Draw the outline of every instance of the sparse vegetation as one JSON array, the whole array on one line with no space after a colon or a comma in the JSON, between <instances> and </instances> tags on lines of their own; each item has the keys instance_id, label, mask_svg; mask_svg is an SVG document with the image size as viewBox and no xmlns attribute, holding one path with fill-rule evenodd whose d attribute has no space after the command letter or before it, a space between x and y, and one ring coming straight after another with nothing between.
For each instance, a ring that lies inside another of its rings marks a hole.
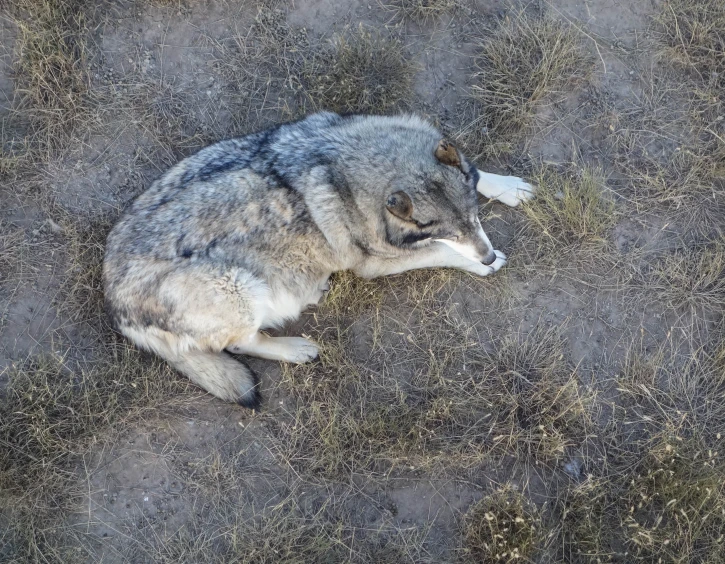
<instances>
[{"instance_id":1,"label":"sparse vegetation","mask_svg":"<svg viewBox=\"0 0 725 564\"><path fill-rule=\"evenodd\" d=\"M380 32L367 29L361 25L336 36L328 47L312 53L303 64L301 80L306 93L308 103L312 109L327 109L340 112L386 113L404 104L411 92L414 66L406 57L403 46L399 40L382 36Z\"/></svg>"},{"instance_id":2,"label":"sparse vegetation","mask_svg":"<svg viewBox=\"0 0 725 564\"><path fill-rule=\"evenodd\" d=\"M615 225L617 218L612 194L607 192L602 172L586 169L567 172L557 172L543 167L535 177L535 182L538 188L536 198L524 204L523 211L529 225L528 229L536 233L537 239L543 239L545 247L559 251L572 246L587 245L604 245L609 230Z\"/></svg>"},{"instance_id":3,"label":"sparse vegetation","mask_svg":"<svg viewBox=\"0 0 725 564\"><path fill-rule=\"evenodd\" d=\"M114 425L146 408L156 409L161 403L168 403L169 397L187 387L187 382L176 378L159 360L149 364L143 360L138 352L125 345L117 345L109 348L106 358L77 368L61 357L40 357L12 367L9 373L9 382L3 399L0 438L3 453L0 477L4 493L22 496L44 488L46 476L71 472L73 462ZM60 504L60 498L50 501Z\"/></svg>"},{"instance_id":4,"label":"sparse vegetation","mask_svg":"<svg viewBox=\"0 0 725 564\"><path fill-rule=\"evenodd\" d=\"M12 283L24 266L23 256L28 250L26 245L25 234L23 229L4 221L0 220L0 288L4 288Z\"/></svg>"},{"instance_id":5,"label":"sparse vegetation","mask_svg":"<svg viewBox=\"0 0 725 564\"><path fill-rule=\"evenodd\" d=\"M21 561L40 561L49 554L58 554L60 539L68 525L66 518L75 507L83 493L78 487L77 466L90 451L123 429L123 424L146 413L157 412L162 405L170 406L170 400L179 407L183 390L191 387L158 360L148 362L126 344L109 346L101 360L78 365L59 356L40 356L15 365L8 370L8 383L0 400L0 504L3 508L0 517L8 526L0 536L0 554L7 550L10 557L14 555ZM75 552L74 547L61 554Z\"/></svg>"},{"instance_id":6,"label":"sparse vegetation","mask_svg":"<svg viewBox=\"0 0 725 564\"><path fill-rule=\"evenodd\" d=\"M88 35L89 31L89 3L84 0L12 0L10 4L13 19L19 30L18 57L16 64L16 90L19 100L14 112L21 129L26 126L31 148L37 151L45 160L66 147L68 136L78 125L90 119L90 87Z\"/></svg>"},{"instance_id":7,"label":"sparse vegetation","mask_svg":"<svg viewBox=\"0 0 725 564\"><path fill-rule=\"evenodd\" d=\"M397 16L409 18L415 21L424 23L436 18L455 9L459 0L398 0L389 4L383 4L384 8L388 9L394 12Z\"/></svg>"},{"instance_id":8,"label":"sparse vegetation","mask_svg":"<svg viewBox=\"0 0 725 564\"><path fill-rule=\"evenodd\" d=\"M510 154L536 118L543 103L551 103L564 96L573 83L587 79L593 71L593 63L582 43L581 36L574 28L550 17L533 17L522 11L508 14L496 27L484 29L478 55L474 59L476 70L472 77L471 96L476 105L476 117L464 128L464 139L473 150L486 155Z\"/></svg>"},{"instance_id":9,"label":"sparse vegetation","mask_svg":"<svg viewBox=\"0 0 725 564\"><path fill-rule=\"evenodd\" d=\"M669 0L655 17L661 28L661 39L665 47L665 57L698 74L703 81L722 86L725 74L725 58L724 54L725 36L725 6L718 0Z\"/></svg>"},{"instance_id":10,"label":"sparse vegetation","mask_svg":"<svg viewBox=\"0 0 725 564\"><path fill-rule=\"evenodd\" d=\"M293 421L280 427L280 444L287 460L304 468L337 477L364 471L387 472L398 466L432 467L444 464L450 469L464 469L484 459L487 454L512 452L544 462L556 461L585 440L589 424L586 409L591 398L579 385L575 372L565 361L556 332L535 332L519 342L518 338L507 338L495 343L496 353L482 354L463 328L456 330L444 326L445 319L431 320L421 342L405 339L392 362L409 366L410 376L404 381L388 378L385 364L376 370L371 359L356 361L347 351L350 347L348 335L339 332L335 323L324 335L320 366L308 365L285 368L284 382L300 400ZM475 422L485 421L485 429L481 429Z\"/></svg>"},{"instance_id":11,"label":"sparse vegetation","mask_svg":"<svg viewBox=\"0 0 725 564\"><path fill-rule=\"evenodd\" d=\"M104 309L102 271L106 237L112 225L112 220L108 217L76 219L64 212L59 224L62 230L67 256L67 265L63 283L62 297L57 307L73 322L88 324L96 329L107 326Z\"/></svg>"},{"instance_id":12,"label":"sparse vegetation","mask_svg":"<svg viewBox=\"0 0 725 564\"><path fill-rule=\"evenodd\" d=\"M682 248L659 259L652 265L646 279L651 288L658 293L661 300L669 307L680 311L687 308L697 313L716 316L725 312L725 240L719 240L708 244L688 249Z\"/></svg>"}]
</instances>

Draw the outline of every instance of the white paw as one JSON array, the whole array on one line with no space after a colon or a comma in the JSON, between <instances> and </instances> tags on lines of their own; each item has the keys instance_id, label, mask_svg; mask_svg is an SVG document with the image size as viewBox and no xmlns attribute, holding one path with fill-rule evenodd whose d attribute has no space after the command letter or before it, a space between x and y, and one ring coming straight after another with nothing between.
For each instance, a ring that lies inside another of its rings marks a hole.
<instances>
[{"instance_id":1,"label":"white paw","mask_svg":"<svg viewBox=\"0 0 725 564\"><path fill-rule=\"evenodd\" d=\"M303 337L285 337L280 339L284 339L284 343L285 349L283 355L284 361L299 364L308 362L314 360L318 355L318 347L314 343Z\"/></svg>"},{"instance_id":2,"label":"white paw","mask_svg":"<svg viewBox=\"0 0 725 564\"><path fill-rule=\"evenodd\" d=\"M489 267L492 271L491 273L496 272L506 265L507 261L507 256L502 252L497 250L493 250L497 258Z\"/></svg>"},{"instance_id":3,"label":"white paw","mask_svg":"<svg viewBox=\"0 0 725 564\"><path fill-rule=\"evenodd\" d=\"M486 174L481 176L477 188L478 192L487 197L498 201L511 207L516 207L520 202L528 200L534 197L535 187L531 184L518 177L510 176L502 176Z\"/></svg>"},{"instance_id":4,"label":"white paw","mask_svg":"<svg viewBox=\"0 0 725 564\"><path fill-rule=\"evenodd\" d=\"M491 265L485 265L477 261L473 261L463 269L464 270L483 277L494 273L501 269L506 263L506 256L502 251L495 250L494 252L497 258Z\"/></svg>"}]
</instances>

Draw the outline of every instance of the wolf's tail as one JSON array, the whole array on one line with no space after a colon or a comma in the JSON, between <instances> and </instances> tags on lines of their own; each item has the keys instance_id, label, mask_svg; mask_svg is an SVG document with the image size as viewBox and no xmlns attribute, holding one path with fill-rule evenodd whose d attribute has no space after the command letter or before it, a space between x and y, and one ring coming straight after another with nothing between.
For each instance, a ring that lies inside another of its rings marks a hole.
<instances>
[{"instance_id":1,"label":"wolf's tail","mask_svg":"<svg viewBox=\"0 0 725 564\"><path fill-rule=\"evenodd\" d=\"M192 382L225 401L232 401L249 408L257 408L261 402L257 376L244 364L236 360L226 352L214 352L180 346L176 337L171 334L163 334L159 331L140 330L129 326L120 326L119 331L141 348L152 351L168 362L174 368L189 378Z\"/></svg>"},{"instance_id":2,"label":"wolf's tail","mask_svg":"<svg viewBox=\"0 0 725 564\"><path fill-rule=\"evenodd\" d=\"M223 400L236 402L244 407L253 408L259 407L261 400L261 395L258 389L258 380L255 374L244 364L236 360L225 352L214 353L197 350L190 350L182 353L166 354L161 355L167 362L197 385Z\"/></svg>"}]
</instances>

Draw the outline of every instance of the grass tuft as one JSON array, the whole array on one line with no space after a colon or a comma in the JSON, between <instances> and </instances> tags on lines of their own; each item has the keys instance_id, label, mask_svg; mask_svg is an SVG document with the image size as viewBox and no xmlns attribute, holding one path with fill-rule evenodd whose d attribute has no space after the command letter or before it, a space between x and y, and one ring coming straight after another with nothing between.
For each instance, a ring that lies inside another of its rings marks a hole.
<instances>
[{"instance_id":1,"label":"grass tuft","mask_svg":"<svg viewBox=\"0 0 725 564\"><path fill-rule=\"evenodd\" d=\"M656 261L645 276L645 280L650 289L658 294L661 301L674 310L688 309L696 313L711 315L725 314L725 240L721 239L710 244L695 248L682 248Z\"/></svg>"},{"instance_id":2,"label":"grass tuft","mask_svg":"<svg viewBox=\"0 0 725 564\"><path fill-rule=\"evenodd\" d=\"M725 5L719 0L668 0L654 19L660 26L660 39L664 46L666 59L698 73L701 79L721 86L725 86Z\"/></svg>"},{"instance_id":3,"label":"grass tuft","mask_svg":"<svg viewBox=\"0 0 725 564\"><path fill-rule=\"evenodd\" d=\"M303 65L300 77L309 103L315 110L326 109L338 112L385 113L401 106L409 97L412 90L413 64L407 60L400 41L384 36L361 25L357 28L335 36L329 47L310 54Z\"/></svg>"},{"instance_id":4,"label":"grass tuft","mask_svg":"<svg viewBox=\"0 0 725 564\"><path fill-rule=\"evenodd\" d=\"M466 561L484 563L511 563L519 561L530 561L536 551L542 536L542 524L538 510L520 493L508 486L484 498L469 509L464 519L464 553Z\"/></svg>"},{"instance_id":5,"label":"grass tuft","mask_svg":"<svg viewBox=\"0 0 725 564\"><path fill-rule=\"evenodd\" d=\"M522 11L510 13L497 27L485 30L485 39L479 46L479 54L474 60L476 71L472 77L471 97L480 110L480 115L467 126L468 144L480 153L490 155L510 153L535 119L543 104L564 97L572 84L587 79L593 70L593 64L582 43L580 35L573 27L548 17L533 17Z\"/></svg>"},{"instance_id":6,"label":"grass tuft","mask_svg":"<svg viewBox=\"0 0 725 564\"><path fill-rule=\"evenodd\" d=\"M397 17L403 18L407 18L420 23L426 23L454 10L458 4L458 0L397 0L392 3L382 6L386 9L394 12Z\"/></svg>"},{"instance_id":7,"label":"grass tuft","mask_svg":"<svg viewBox=\"0 0 725 564\"><path fill-rule=\"evenodd\" d=\"M562 548L569 561L596 564L612 561L613 556L623 556L617 549L615 540L621 532L617 527L617 502L616 491L621 477L611 476L606 479L590 477L583 482L573 484L560 499L561 513L559 520L562 531Z\"/></svg>"},{"instance_id":8,"label":"grass tuft","mask_svg":"<svg viewBox=\"0 0 725 564\"><path fill-rule=\"evenodd\" d=\"M722 461L718 453L706 448L695 440L665 433L654 440L638 466L626 492L624 520L627 544L635 557L644 561L663 560L673 562L718 562L725 556L725 498L723 494L723 483Z\"/></svg>"},{"instance_id":9,"label":"grass tuft","mask_svg":"<svg viewBox=\"0 0 725 564\"><path fill-rule=\"evenodd\" d=\"M535 198L523 204L523 211L528 223L528 229L542 239L545 246L552 250L560 250L564 248L586 244L601 245L605 243L608 232L616 224L616 217L614 201L604 190L606 186L600 170L584 169L567 175L558 173L548 169L543 169L533 178L538 187Z\"/></svg>"},{"instance_id":10,"label":"grass tuft","mask_svg":"<svg viewBox=\"0 0 725 564\"><path fill-rule=\"evenodd\" d=\"M557 331L537 329L521 340L516 336L507 337L497 344L494 352L485 354L476 362L481 368L480 379L487 383L480 392L487 396L492 405L493 418L488 422L496 435L494 439L504 451L530 456L541 461L560 460L571 447L579 447L584 441L591 424L589 420L589 405L593 398L579 384L577 371L567 362L563 349L564 343Z\"/></svg>"}]
</instances>

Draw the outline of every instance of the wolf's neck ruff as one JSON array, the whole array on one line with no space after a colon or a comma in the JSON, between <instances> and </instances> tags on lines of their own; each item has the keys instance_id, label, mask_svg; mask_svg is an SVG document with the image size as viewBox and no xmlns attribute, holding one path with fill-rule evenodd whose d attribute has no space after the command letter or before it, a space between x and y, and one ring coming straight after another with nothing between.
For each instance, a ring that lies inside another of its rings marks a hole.
<instances>
[{"instance_id":1,"label":"wolf's neck ruff","mask_svg":"<svg viewBox=\"0 0 725 564\"><path fill-rule=\"evenodd\" d=\"M241 138L219 142L176 164L134 201L109 234L104 265L107 310L116 328L138 346L153 351L206 390L223 399L256 408L260 401L258 380L245 364L230 356L228 352L297 363L315 359L318 348L306 338L270 337L259 331L298 317L304 308L321 300L331 273L346 269L368 278L420 268L455 267L484 277L505 265L505 255L493 249L477 218L477 191L513 206L532 195L532 187L516 177L502 177L480 172L431 125L415 116L345 116L324 112Z\"/></svg>"}]
</instances>

